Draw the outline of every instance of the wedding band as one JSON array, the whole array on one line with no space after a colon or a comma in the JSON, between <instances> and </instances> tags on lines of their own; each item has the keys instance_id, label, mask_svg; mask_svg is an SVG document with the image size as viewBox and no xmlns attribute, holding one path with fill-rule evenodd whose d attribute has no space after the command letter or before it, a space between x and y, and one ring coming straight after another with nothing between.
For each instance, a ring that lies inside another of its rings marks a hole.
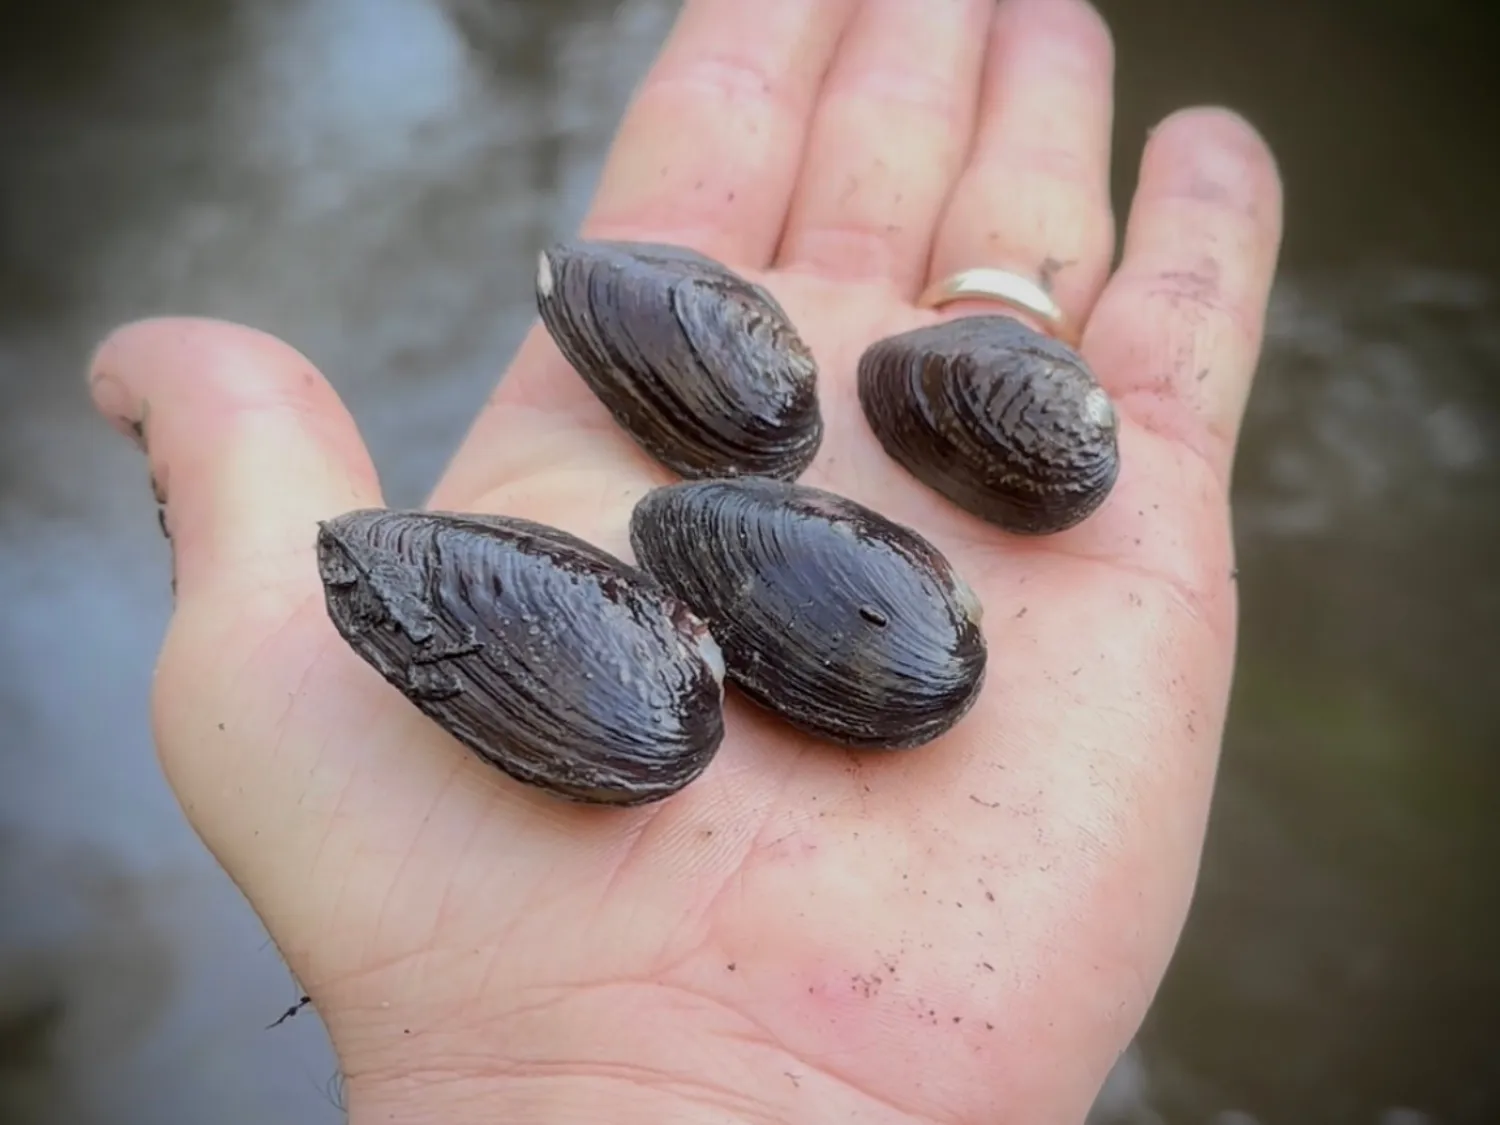
<instances>
[{"instance_id":1,"label":"wedding band","mask_svg":"<svg viewBox=\"0 0 1500 1125\"><path fill-rule=\"evenodd\" d=\"M1065 325L1065 314L1050 295L1036 283L1020 275L999 269L979 267L959 271L933 284L920 295L918 305L932 309L958 300L981 299L999 302L1039 319L1055 334L1060 335Z\"/></svg>"}]
</instances>

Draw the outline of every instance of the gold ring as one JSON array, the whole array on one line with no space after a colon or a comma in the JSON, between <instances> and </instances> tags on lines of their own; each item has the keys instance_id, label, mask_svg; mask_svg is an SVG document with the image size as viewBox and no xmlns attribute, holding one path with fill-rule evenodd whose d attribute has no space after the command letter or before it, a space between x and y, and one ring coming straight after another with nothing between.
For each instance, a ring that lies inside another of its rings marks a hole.
<instances>
[{"instance_id":1,"label":"gold ring","mask_svg":"<svg viewBox=\"0 0 1500 1125\"><path fill-rule=\"evenodd\" d=\"M920 307L933 308L964 299L981 299L999 302L1037 318L1055 335L1061 335L1065 325L1065 314L1050 295L1038 284L1020 275L994 268L979 267L959 271L931 285L919 297L918 303Z\"/></svg>"}]
</instances>

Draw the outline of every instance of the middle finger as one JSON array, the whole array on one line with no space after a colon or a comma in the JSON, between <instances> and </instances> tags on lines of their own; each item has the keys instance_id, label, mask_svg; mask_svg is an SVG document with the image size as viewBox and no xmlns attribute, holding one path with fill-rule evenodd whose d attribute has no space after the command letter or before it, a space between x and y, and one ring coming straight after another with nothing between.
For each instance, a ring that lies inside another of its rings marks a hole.
<instances>
[{"instance_id":1,"label":"middle finger","mask_svg":"<svg viewBox=\"0 0 1500 1125\"><path fill-rule=\"evenodd\" d=\"M985 35L994 0L865 0L849 29L826 80L808 141L801 177L780 247L779 264L843 280L886 280L910 296L922 280L936 222L969 146L975 110Z\"/></svg>"}]
</instances>

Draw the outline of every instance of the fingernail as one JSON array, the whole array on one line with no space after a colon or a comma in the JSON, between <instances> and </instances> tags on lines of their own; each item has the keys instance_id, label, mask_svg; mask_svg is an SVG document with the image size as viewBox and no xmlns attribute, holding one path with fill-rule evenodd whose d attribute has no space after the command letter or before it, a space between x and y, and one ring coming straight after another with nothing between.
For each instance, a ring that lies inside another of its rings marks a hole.
<instances>
[{"instance_id":1,"label":"fingernail","mask_svg":"<svg viewBox=\"0 0 1500 1125\"><path fill-rule=\"evenodd\" d=\"M144 403L139 413L128 390L118 379L107 373L101 372L93 375L90 381L90 390L95 407L104 417L110 425L133 443L143 452L147 450Z\"/></svg>"}]
</instances>

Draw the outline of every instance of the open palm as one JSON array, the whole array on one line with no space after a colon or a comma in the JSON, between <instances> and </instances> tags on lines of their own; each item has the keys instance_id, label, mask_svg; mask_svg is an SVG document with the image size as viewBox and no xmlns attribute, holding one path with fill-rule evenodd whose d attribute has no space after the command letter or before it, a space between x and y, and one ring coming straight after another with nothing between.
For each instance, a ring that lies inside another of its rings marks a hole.
<instances>
[{"instance_id":1,"label":"open palm","mask_svg":"<svg viewBox=\"0 0 1500 1125\"><path fill-rule=\"evenodd\" d=\"M805 481L851 496L919 530L944 550L983 599L991 665L981 702L953 732L916 752L854 755L806 739L730 694L727 741L703 778L667 803L624 812L562 805L479 764L345 647L327 619L313 554L316 520L381 501L375 475L353 425L326 382L290 347L243 327L162 319L121 329L102 346L91 371L99 409L144 438L173 538L180 598L158 674L157 731L164 769L197 828L250 898L326 1019L346 1072L354 1121L1078 1122L1145 1011L1173 949L1193 886L1232 670L1235 616L1227 479L1281 231L1277 173L1256 134L1227 112L1175 114L1149 138L1118 272L1107 192L1112 79L1109 35L1081 0L825 0L691 1L625 119L584 233L691 244L772 289L817 354L827 438ZM1076 530L1039 540L1010 537L951 507L885 458L860 415L852 382L857 356L872 339L936 319L913 302L928 280L974 264L1006 267L1048 283L1122 415L1122 477L1104 509ZM566 528L628 558L627 515L644 490L671 479L620 432L540 330L533 331L432 498L432 506L521 515Z\"/></svg>"}]
</instances>

